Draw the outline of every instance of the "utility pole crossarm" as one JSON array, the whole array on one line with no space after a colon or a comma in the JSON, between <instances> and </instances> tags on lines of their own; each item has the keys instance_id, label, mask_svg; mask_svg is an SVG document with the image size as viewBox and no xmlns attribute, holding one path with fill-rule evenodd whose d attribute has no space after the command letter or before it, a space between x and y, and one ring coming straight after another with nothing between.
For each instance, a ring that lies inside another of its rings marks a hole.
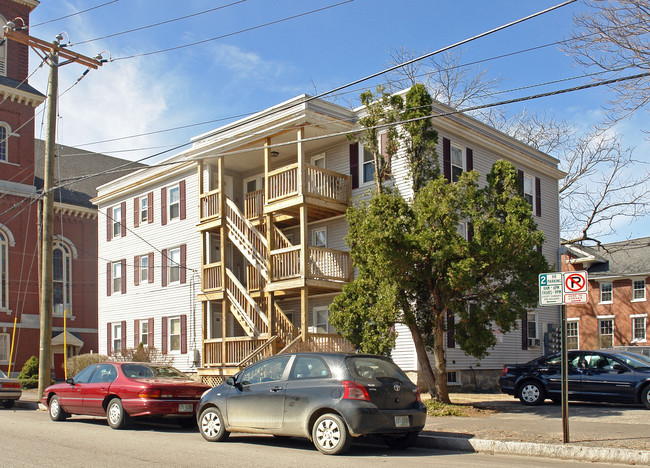
<instances>
[{"instance_id":1,"label":"utility pole crossarm","mask_svg":"<svg viewBox=\"0 0 650 468\"><path fill-rule=\"evenodd\" d=\"M12 29L4 28L4 38L12 40L29 46L33 48L38 49L46 53L53 52L57 53L61 58L79 63L92 69L96 69L102 65L104 61L88 57L60 46Z\"/></svg>"}]
</instances>

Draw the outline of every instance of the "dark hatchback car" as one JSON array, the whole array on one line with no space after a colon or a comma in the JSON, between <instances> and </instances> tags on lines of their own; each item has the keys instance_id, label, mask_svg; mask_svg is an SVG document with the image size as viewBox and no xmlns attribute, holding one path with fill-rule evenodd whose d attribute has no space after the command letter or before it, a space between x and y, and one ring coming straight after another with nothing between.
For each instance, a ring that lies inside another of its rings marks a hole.
<instances>
[{"instance_id":1,"label":"dark hatchback car","mask_svg":"<svg viewBox=\"0 0 650 468\"><path fill-rule=\"evenodd\" d=\"M635 404L643 403L650 410L650 360L645 356L623 351L604 350L594 351L568 351L568 399L573 400L615 402ZM547 397L558 403L561 399L561 354L557 353L533 360L525 364L515 365L505 365L498 386L503 393L513 395L526 405L540 405Z\"/></svg>"},{"instance_id":2,"label":"dark hatchback car","mask_svg":"<svg viewBox=\"0 0 650 468\"><path fill-rule=\"evenodd\" d=\"M340 454L348 449L354 437L373 434L383 436L388 445L403 449L415 443L426 421L426 409L421 401L418 387L388 358L371 355L322 353L297 353L277 356L255 363L203 395L197 411L199 430L207 441L223 441L232 432L265 433L280 436L308 437L323 454Z\"/></svg>"},{"instance_id":3,"label":"dark hatchback car","mask_svg":"<svg viewBox=\"0 0 650 468\"><path fill-rule=\"evenodd\" d=\"M111 428L120 429L127 427L131 419L136 417L157 416L172 417L183 426L195 425L195 411L201 395L209 386L192 380L187 376L171 366L160 365L138 362L109 362L89 365L73 378L45 388L41 402L49 409L50 418L55 421L61 421L74 414L106 417Z\"/></svg>"}]
</instances>

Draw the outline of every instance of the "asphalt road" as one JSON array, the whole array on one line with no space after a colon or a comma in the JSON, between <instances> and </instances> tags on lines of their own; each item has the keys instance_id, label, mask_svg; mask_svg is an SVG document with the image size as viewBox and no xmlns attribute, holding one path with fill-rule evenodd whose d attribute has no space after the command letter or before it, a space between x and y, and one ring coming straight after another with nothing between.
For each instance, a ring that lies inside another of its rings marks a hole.
<instances>
[{"instance_id":1,"label":"asphalt road","mask_svg":"<svg viewBox=\"0 0 650 468\"><path fill-rule=\"evenodd\" d=\"M413 448L406 451L393 451L383 446L368 444L355 444L346 456L328 457L321 454L305 439L279 439L267 436L235 435L226 443L207 443L197 431L161 424L137 424L126 430L118 431L110 429L103 418L76 417L56 424L49 419L47 412L22 409L7 410L0 409L0 467L62 466L69 467L100 467L110 466L143 467L155 466L194 467L226 465L252 467L284 466L319 467L374 467L381 466L418 467L422 466L505 467L537 466L541 467L576 466L580 463L513 456L501 456L437 451L429 449ZM590 467L613 466L589 463Z\"/></svg>"}]
</instances>

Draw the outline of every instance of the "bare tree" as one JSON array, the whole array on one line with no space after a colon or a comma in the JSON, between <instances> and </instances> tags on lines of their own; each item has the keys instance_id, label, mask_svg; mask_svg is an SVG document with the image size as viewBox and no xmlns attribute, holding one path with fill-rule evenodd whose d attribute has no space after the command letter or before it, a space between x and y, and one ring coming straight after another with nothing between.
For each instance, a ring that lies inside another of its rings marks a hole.
<instances>
[{"instance_id":1,"label":"bare tree","mask_svg":"<svg viewBox=\"0 0 650 468\"><path fill-rule=\"evenodd\" d=\"M631 70L650 72L650 43L648 39L650 32L650 0L584 0L588 8L586 12L574 16L575 29L569 40L564 43L563 49L572 54L577 63L590 70L599 70L617 75L629 75ZM629 116L639 109L647 108L650 103L650 76L639 78L609 85L615 96L606 105L608 112L606 124L611 124Z\"/></svg>"}]
</instances>

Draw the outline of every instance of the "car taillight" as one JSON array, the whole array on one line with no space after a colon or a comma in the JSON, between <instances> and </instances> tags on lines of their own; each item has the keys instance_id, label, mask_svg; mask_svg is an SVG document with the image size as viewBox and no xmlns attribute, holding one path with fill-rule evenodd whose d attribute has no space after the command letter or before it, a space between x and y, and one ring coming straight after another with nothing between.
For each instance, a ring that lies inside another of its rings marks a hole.
<instances>
[{"instance_id":1,"label":"car taillight","mask_svg":"<svg viewBox=\"0 0 650 468\"><path fill-rule=\"evenodd\" d=\"M151 398L155 399L166 398L172 398L173 396L171 392L158 389L146 389L141 391L138 395L139 398Z\"/></svg>"},{"instance_id":2,"label":"car taillight","mask_svg":"<svg viewBox=\"0 0 650 468\"><path fill-rule=\"evenodd\" d=\"M505 366L504 364L502 373L501 377L506 376L506 375L508 371L508 369L506 365Z\"/></svg>"},{"instance_id":3,"label":"car taillight","mask_svg":"<svg viewBox=\"0 0 650 468\"><path fill-rule=\"evenodd\" d=\"M367 390L365 386L361 385L356 382L352 381L342 381L344 392L343 399L370 401L370 398Z\"/></svg>"},{"instance_id":4,"label":"car taillight","mask_svg":"<svg viewBox=\"0 0 650 468\"><path fill-rule=\"evenodd\" d=\"M18 389L20 388L20 384L16 382L7 382L3 383L0 383L0 388L5 388Z\"/></svg>"},{"instance_id":5,"label":"car taillight","mask_svg":"<svg viewBox=\"0 0 650 468\"><path fill-rule=\"evenodd\" d=\"M420 391L418 386L417 389L416 402L421 402L421 396Z\"/></svg>"}]
</instances>

